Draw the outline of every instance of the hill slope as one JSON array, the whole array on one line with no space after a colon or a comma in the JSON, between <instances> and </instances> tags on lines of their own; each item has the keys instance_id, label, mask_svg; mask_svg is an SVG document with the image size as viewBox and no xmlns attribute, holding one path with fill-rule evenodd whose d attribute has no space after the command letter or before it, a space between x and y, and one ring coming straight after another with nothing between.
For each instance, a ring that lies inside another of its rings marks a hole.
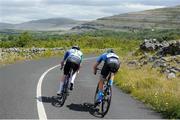
<instances>
[{"instance_id":1,"label":"hill slope","mask_svg":"<svg viewBox=\"0 0 180 120\"><path fill-rule=\"evenodd\" d=\"M0 29L10 29L25 30L67 30L72 28L73 27L83 23L82 21L77 21L72 19L64 18L52 18L48 19L44 19L36 20L31 21L18 24L6 24L2 23L2 26L0 23Z\"/></svg>"},{"instance_id":2,"label":"hill slope","mask_svg":"<svg viewBox=\"0 0 180 120\"><path fill-rule=\"evenodd\" d=\"M147 11L128 13L124 14L116 15L109 17L100 18L94 21L83 24L81 26L77 26L72 29L111 29L115 30L122 29L127 28L125 29L138 28L138 29L145 28L157 28L162 29L175 28L179 28L180 26L180 6L174 6L176 7L163 8L151 10L145 10Z\"/></svg>"},{"instance_id":3,"label":"hill slope","mask_svg":"<svg viewBox=\"0 0 180 120\"><path fill-rule=\"evenodd\" d=\"M5 23L0 23L0 29L6 29L14 27L13 24Z\"/></svg>"}]
</instances>

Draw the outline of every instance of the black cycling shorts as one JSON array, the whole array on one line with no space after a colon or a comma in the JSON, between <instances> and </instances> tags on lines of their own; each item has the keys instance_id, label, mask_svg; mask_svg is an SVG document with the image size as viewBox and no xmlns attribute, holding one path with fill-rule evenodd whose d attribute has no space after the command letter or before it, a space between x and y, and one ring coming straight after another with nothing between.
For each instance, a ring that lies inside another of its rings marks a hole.
<instances>
[{"instance_id":1,"label":"black cycling shorts","mask_svg":"<svg viewBox=\"0 0 180 120\"><path fill-rule=\"evenodd\" d=\"M74 73L78 70L80 65L74 62L72 62L68 60L67 60L65 65L64 68L64 75L68 75L71 69L72 69Z\"/></svg>"},{"instance_id":2,"label":"black cycling shorts","mask_svg":"<svg viewBox=\"0 0 180 120\"><path fill-rule=\"evenodd\" d=\"M112 73L116 73L118 70L120 66L120 63L114 63L110 64L112 63L105 62L101 71L101 74L103 78L106 78L110 72Z\"/></svg>"}]
</instances>

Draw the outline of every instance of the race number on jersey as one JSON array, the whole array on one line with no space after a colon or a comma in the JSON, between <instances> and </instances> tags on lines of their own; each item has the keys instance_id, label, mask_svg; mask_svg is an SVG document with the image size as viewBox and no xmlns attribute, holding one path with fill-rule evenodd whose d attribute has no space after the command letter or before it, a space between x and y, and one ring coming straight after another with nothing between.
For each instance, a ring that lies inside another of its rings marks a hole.
<instances>
[{"instance_id":1,"label":"race number on jersey","mask_svg":"<svg viewBox=\"0 0 180 120\"><path fill-rule=\"evenodd\" d=\"M114 57L119 58L116 54L112 53L108 53L110 54L107 54L107 58Z\"/></svg>"}]
</instances>

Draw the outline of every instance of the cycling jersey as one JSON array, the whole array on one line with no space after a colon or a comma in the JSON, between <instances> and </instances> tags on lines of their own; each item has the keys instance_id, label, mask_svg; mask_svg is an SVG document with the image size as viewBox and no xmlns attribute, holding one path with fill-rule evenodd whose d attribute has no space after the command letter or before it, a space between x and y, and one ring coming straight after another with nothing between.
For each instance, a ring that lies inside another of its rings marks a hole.
<instances>
[{"instance_id":1,"label":"cycling jersey","mask_svg":"<svg viewBox=\"0 0 180 120\"><path fill-rule=\"evenodd\" d=\"M97 58L97 62L99 62L99 63L103 61L105 62L108 58L115 58L119 59L119 55L118 57L115 53L105 53L103 54Z\"/></svg>"},{"instance_id":2,"label":"cycling jersey","mask_svg":"<svg viewBox=\"0 0 180 120\"><path fill-rule=\"evenodd\" d=\"M101 55L97 58L97 62L102 63L100 62L104 61L104 64L102 69L101 72L102 77L105 78L108 76L109 72L116 73L118 70L120 66L120 64L119 57L114 53L105 53Z\"/></svg>"},{"instance_id":3,"label":"cycling jersey","mask_svg":"<svg viewBox=\"0 0 180 120\"><path fill-rule=\"evenodd\" d=\"M64 60L65 61L66 59L66 63L64 67L64 75L68 75L71 68L73 69L73 72L76 72L79 68L83 58L83 56L82 52L76 49L71 49L69 50L65 53L63 61Z\"/></svg>"},{"instance_id":4,"label":"cycling jersey","mask_svg":"<svg viewBox=\"0 0 180 120\"><path fill-rule=\"evenodd\" d=\"M71 58L75 60L75 59L79 59L80 61L78 62L82 63L83 55L84 54L80 51L76 49L71 49L69 50L65 53L63 61L64 60L65 62L66 59Z\"/></svg>"}]
</instances>

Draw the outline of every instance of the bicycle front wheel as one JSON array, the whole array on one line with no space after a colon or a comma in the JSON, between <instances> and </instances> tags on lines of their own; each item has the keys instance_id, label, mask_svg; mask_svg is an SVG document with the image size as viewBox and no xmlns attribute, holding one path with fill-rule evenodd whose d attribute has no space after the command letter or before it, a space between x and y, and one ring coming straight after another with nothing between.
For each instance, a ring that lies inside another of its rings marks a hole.
<instances>
[{"instance_id":1,"label":"bicycle front wheel","mask_svg":"<svg viewBox=\"0 0 180 120\"><path fill-rule=\"evenodd\" d=\"M102 102L100 103L97 102L99 87L98 88L99 84L98 83L96 90L94 98L94 104L96 109L97 107L98 113L99 114L102 116L100 117L104 117L108 112L110 107L112 95L112 89L110 85L106 90L104 90L103 94L104 92L104 96Z\"/></svg>"},{"instance_id":2,"label":"bicycle front wheel","mask_svg":"<svg viewBox=\"0 0 180 120\"><path fill-rule=\"evenodd\" d=\"M102 113L101 111L102 117L103 117L108 113L111 103L112 93L112 89L110 85L109 88L104 91L104 95L101 105L102 103L101 108Z\"/></svg>"}]
</instances>

